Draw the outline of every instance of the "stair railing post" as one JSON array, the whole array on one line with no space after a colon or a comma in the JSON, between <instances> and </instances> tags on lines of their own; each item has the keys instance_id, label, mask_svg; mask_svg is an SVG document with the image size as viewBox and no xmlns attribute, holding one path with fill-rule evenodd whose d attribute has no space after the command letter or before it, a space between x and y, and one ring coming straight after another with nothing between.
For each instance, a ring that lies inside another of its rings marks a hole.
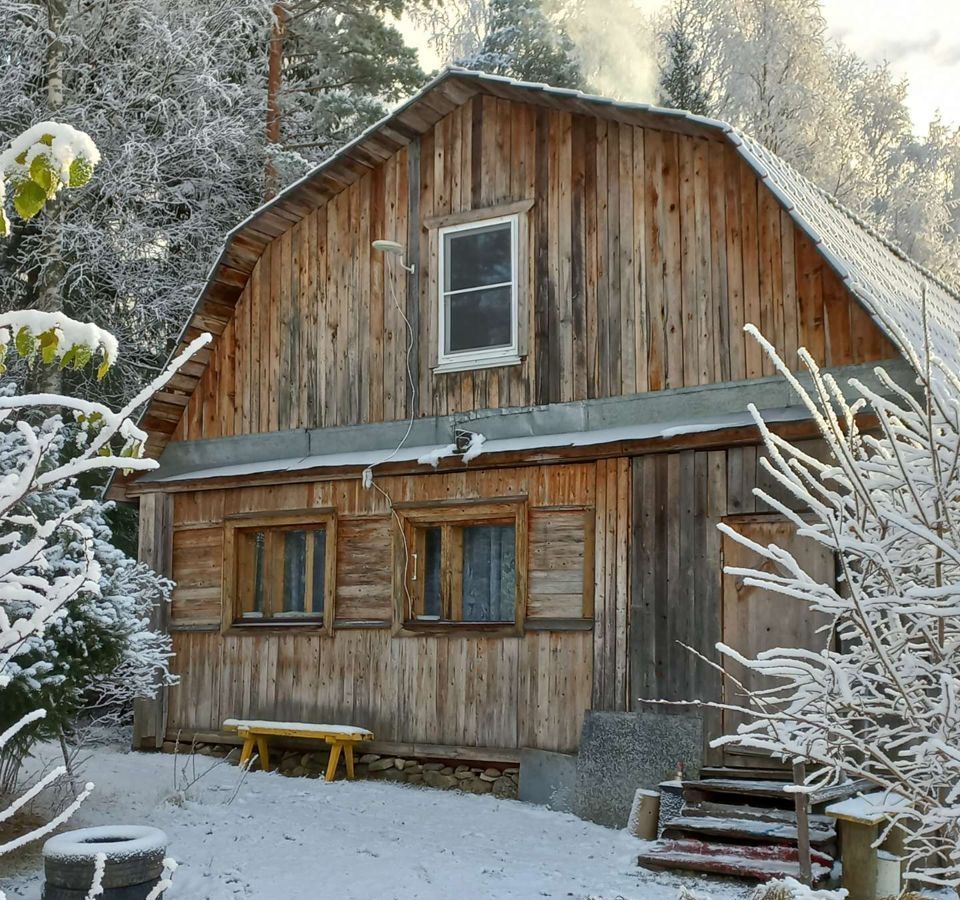
<instances>
[{"instance_id":1,"label":"stair railing post","mask_svg":"<svg viewBox=\"0 0 960 900\"><path fill-rule=\"evenodd\" d=\"M802 884L812 888L812 870L808 815L809 811L809 801L807 793L797 791L794 796L797 830L798 858L800 880ZM805 765L803 761L793 763L793 778L795 786L805 786Z\"/></svg>"}]
</instances>

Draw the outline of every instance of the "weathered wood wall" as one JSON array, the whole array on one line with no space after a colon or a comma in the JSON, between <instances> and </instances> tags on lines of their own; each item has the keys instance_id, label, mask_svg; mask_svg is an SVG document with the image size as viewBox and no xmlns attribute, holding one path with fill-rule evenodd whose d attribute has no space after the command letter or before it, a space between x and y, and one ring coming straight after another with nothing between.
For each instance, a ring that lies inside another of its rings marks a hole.
<instances>
[{"instance_id":1,"label":"weathered wood wall","mask_svg":"<svg viewBox=\"0 0 960 900\"><path fill-rule=\"evenodd\" d=\"M722 699L722 676L718 671L681 645L685 644L717 662L721 659L714 648L722 633L722 536L716 525L725 518L774 512L751 493L757 485L794 510L797 505L758 463L764 454L762 447L748 446L708 451L684 451L635 457L632 462L632 518L630 640L631 708L653 711L683 712L684 708L643 704L643 700L691 701L718 701ZM719 711L705 709L705 739L717 737L722 733ZM800 442L810 455L821 456L825 449L819 441ZM708 751L708 760L719 764L720 753Z\"/></svg>"},{"instance_id":2,"label":"weathered wood wall","mask_svg":"<svg viewBox=\"0 0 960 900\"><path fill-rule=\"evenodd\" d=\"M173 498L161 493L142 498L139 506L138 559L159 574L168 577L172 575L173 541ZM159 749L165 739L168 690L164 687L158 687L156 698L151 700L139 699L134 702L134 724L131 742L134 749ZM157 631L166 632L169 627L170 607L162 602L151 611L150 626Z\"/></svg>"},{"instance_id":3,"label":"weathered wood wall","mask_svg":"<svg viewBox=\"0 0 960 900\"><path fill-rule=\"evenodd\" d=\"M741 329L746 321L756 323L790 361L804 344L818 361L835 365L893 357L892 348L768 191L729 145L718 140L606 121L478 95L319 208L309 212L269 245L242 292L234 318L218 338L205 373L192 398L169 392L162 397L181 420L173 439L194 439L295 428L403 419L411 412L405 369L406 332L401 308L414 328L413 367L419 415L600 397L769 375L771 365ZM528 353L520 366L434 376L430 367L435 339L436 242L422 225L428 217L532 199L529 250ZM376 238L396 239L408 246L419 270L411 278L369 246Z\"/></svg>"},{"instance_id":4,"label":"weathered wood wall","mask_svg":"<svg viewBox=\"0 0 960 900\"><path fill-rule=\"evenodd\" d=\"M370 727L381 741L509 748L532 746L561 751L576 749L585 708L624 709L627 699L627 653L630 468L627 460L607 460L594 463L377 479L379 485L395 502L521 496L528 497L530 553L527 628L523 638L446 635L392 636L391 517L384 497L375 490L364 491L359 479L180 493L174 495L173 576L177 582L170 619L181 683L170 691L168 733L217 730L223 718L234 716L348 721ZM224 517L237 513L334 506L338 519L336 619L333 637L322 637L294 627L283 633L234 630L224 636L220 631ZM583 608L572 600L586 573L592 573L593 630L556 630L557 619L582 617ZM381 620L383 627L350 627L350 619Z\"/></svg>"}]
</instances>

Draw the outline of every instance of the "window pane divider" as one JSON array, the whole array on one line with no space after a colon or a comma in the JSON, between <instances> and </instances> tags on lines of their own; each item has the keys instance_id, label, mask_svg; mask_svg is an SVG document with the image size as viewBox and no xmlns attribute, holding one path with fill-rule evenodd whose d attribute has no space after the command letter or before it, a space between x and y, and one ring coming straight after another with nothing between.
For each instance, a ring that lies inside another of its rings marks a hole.
<instances>
[{"instance_id":1,"label":"window pane divider","mask_svg":"<svg viewBox=\"0 0 960 900\"><path fill-rule=\"evenodd\" d=\"M486 290L490 290L505 287L512 287L514 283L513 279L508 281L490 284L476 285L478 286L449 290L443 290L442 293L444 297L468 293L473 293Z\"/></svg>"}]
</instances>

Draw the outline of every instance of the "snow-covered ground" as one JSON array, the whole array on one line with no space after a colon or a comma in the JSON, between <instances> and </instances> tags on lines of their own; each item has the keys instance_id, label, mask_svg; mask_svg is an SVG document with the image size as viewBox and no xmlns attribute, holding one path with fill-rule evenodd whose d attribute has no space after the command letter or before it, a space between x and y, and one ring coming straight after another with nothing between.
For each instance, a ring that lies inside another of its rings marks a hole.
<instances>
[{"instance_id":1,"label":"snow-covered ground","mask_svg":"<svg viewBox=\"0 0 960 900\"><path fill-rule=\"evenodd\" d=\"M333 783L254 772L242 778L239 769L207 757L195 757L197 774L211 769L182 795L175 784L173 756L98 749L86 762L82 776L96 783L96 791L71 822L72 827L113 823L148 824L163 828L171 838L169 852L181 863L167 900L316 900L325 896L346 900L490 900L494 898L591 898L595 900L676 900L681 883L712 900L733 900L749 893L742 884L717 879L679 878L636 868L637 841L624 833L587 823L573 816L507 800L371 781ZM40 889L40 858L37 850L12 862L0 861L0 884L10 897L37 899Z\"/></svg>"}]
</instances>

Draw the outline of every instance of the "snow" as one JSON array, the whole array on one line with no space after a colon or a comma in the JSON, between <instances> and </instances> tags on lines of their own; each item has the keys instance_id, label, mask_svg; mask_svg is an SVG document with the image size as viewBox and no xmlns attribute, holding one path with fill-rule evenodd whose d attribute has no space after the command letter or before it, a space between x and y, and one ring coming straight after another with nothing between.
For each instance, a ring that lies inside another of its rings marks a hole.
<instances>
[{"instance_id":1,"label":"snow","mask_svg":"<svg viewBox=\"0 0 960 900\"><path fill-rule=\"evenodd\" d=\"M441 459L453 456L457 450L457 446L455 442L435 448L417 458L417 463L423 465L429 465L436 469Z\"/></svg>"},{"instance_id":2,"label":"snow","mask_svg":"<svg viewBox=\"0 0 960 900\"><path fill-rule=\"evenodd\" d=\"M366 729L355 726L318 724L262 720L226 719L223 724L225 729L274 730L286 730L317 734L338 734L344 736L370 736L371 732Z\"/></svg>"},{"instance_id":3,"label":"snow","mask_svg":"<svg viewBox=\"0 0 960 900\"><path fill-rule=\"evenodd\" d=\"M480 456L483 451L483 446L486 442L486 437L480 433L475 432L471 434L468 446L463 456L463 463L467 464L474 459Z\"/></svg>"},{"instance_id":4,"label":"snow","mask_svg":"<svg viewBox=\"0 0 960 900\"><path fill-rule=\"evenodd\" d=\"M74 320L60 312L54 313L31 309L0 313L0 345L6 345L20 329L25 328L35 337L51 331L58 337L57 358L61 359L67 351L74 347L86 347L92 354L100 350L107 365L112 365L116 360L118 353L118 342L112 334L91 323L85 323Z\"/></svg>"},{"instance_id":5,"label":"snow","mask_svg":"<svg viewBox=\"0 0 960 900\"><path fill-rule=\"evenodd\" d=\"M101 853L109 860L114 861L127 858L132 855L165 850L168 842L167 835L161 830L153 827L137 825L107 825L71 830L51 837L45 844L43 850L44 856L64 861L81 861L94 858Z\"/></svg>"},{"instance_id":6,"label":"snow","mask_svg":"<svg viewBox=\"0 0 960 900\"><path fill-rule=\"evenodd\" d=\"M245 775L236 767L208 757L178 757L176 764L199 776L189 788L175 789L175 758L165 754L139 754L97 747L81 773L97 783L96 790L72 820L71 828L116 821L145 823L161 828L170 838L168 854L181 864L165 900L219 900L301 898L323 895L344 900L482 900L552 898L607 900L675 900L683 884L715 900L743 900L751 889L741 882L650 872L636 867L636 853L643 844L626 833L587 823L577 817L514 801L380 782L291 778L255 771ZM0 874L10 899L38 897L41 865L38 852L29 867L11 880ZM55 759L55 747L43 749Z\"/></svg>"},{"instance_id":7,"label":"snow","mask_svg":"<svg viewBox=\"0 0 960 900\"><path fill-rule=\"evenodd\" d=\"M776 882L776 886L782 886L790 891L792 900L843 900L849 895L845 889L831 890L815 890L802 884L793 878L787 877Z\"/></svg>"},{"instance_id":8,"label":"snow","mask_svg":"<svg viewBox=\"0 0 960 900\"><path fill-rule=\"evenodd\" d=\"M891 815L908 810L910 806L909 799L894 793L880 791L849 798L827 806L825 810L825 814L835 818L872 823L879 822Z\"/></svg>"}]
</instances>

